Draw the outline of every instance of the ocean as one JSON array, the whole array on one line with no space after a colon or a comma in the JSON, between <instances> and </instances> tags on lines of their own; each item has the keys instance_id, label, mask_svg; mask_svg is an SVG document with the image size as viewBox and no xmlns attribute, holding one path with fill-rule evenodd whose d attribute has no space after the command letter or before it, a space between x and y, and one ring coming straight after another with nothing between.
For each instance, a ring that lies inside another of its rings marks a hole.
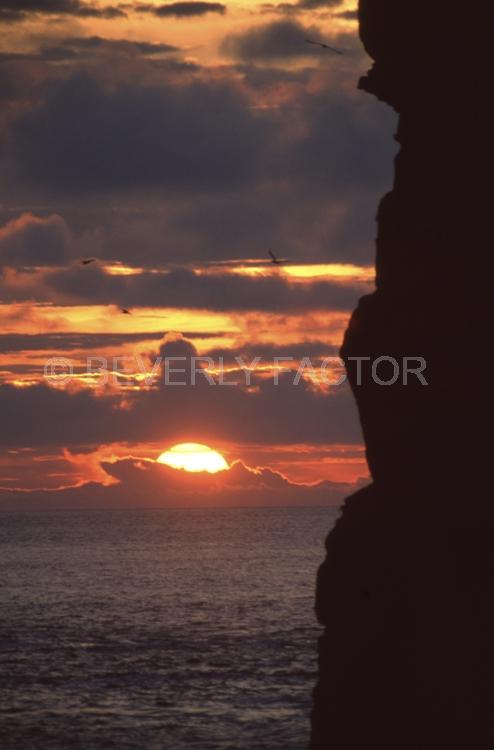
<instances>
[{"instance_id":1,"label":"ocean","mask_svg":"<svg viewBox=\"0 0 494 750\"><path fill-rule=\"evenodd\" d=\"M324 556L324 538L339 514L336 508L218 508L119 511L8 513L0 514L0 745L3 750L86 750L114 748L120 750L305 750L308 742L311 695L315 679L318 627L313 611L316 570Z\"/></svg>"}]
</instances>

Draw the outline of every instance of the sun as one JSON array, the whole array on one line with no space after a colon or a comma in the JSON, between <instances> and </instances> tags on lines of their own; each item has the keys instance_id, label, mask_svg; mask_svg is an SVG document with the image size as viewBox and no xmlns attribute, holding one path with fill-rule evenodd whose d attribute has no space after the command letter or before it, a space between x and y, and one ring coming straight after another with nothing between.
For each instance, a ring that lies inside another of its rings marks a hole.
<instances>
[{"instance_id":1,"label":"sun","mask_svg":"<svg viewBox=\"0 0 494 750\"><path fill-rule=\"evenodd\" d=\"M218 452L205 445L194 443L183 443L174 446L168 450L164 452L158 457L157 462L176 469L182 469L191 472L202 472L215 473L229 469L229 466L224 457Z\"/></svg>"}]
</instances>

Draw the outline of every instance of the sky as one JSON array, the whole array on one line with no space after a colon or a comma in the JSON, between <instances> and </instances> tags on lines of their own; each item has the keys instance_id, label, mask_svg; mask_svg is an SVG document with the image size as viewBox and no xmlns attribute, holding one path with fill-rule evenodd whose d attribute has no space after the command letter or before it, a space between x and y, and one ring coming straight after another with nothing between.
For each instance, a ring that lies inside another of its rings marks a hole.
<instances>
[{"instance_id":1,"label":"sky","mask_svg":"<svg viewBox=\"0 0 494 750\"><path fill-rule=\"evenodd\" d=\"M368 479L368 472L356 409L337 354L351 312L360 296L373 291L375 219L379 199L391 186L396 121L390 109L357 90L358 79L371 66L358 38L355 1L302 0L292 3L237 2L86 2L82 0L0 0L0 497L0 508L115 507L214 504L295 505L337 503ZM183 442L203 443L221 452L231 468L218 474L190 474L155 462L164 450ZM342 54L306 42L307 38L329 44ZM268 251L286 262L272 264Z\"/></svg>"}]
</instances>

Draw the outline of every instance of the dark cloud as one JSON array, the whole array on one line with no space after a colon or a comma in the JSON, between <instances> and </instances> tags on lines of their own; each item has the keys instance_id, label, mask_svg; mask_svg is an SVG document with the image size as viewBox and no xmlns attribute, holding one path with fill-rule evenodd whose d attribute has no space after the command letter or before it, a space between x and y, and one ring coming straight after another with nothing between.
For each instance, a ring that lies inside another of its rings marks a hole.
<instances>
[{"instance_id":1,"label":"dark cloud","mask_svg":"<svg viewBox=\"0 0 494 750\"><path fill-rule=\"evenodd\" d=\"M154 65L155 69L160 67L171 72L182 70L189 72L200 69L197 64L179 57L180 48L164 43L151 43L139 41L130 41L123 39L111 39L95 36L89 37L72 37L42 44L38 51L26 53L12 52L0 52L0 63L7 74L4 80L8 87L8 93L16 95L15 87L10 79L8 64L31 63L39 63L40 67L47 63L64 63L67 70L71 67L77 69L82 67L107 65L109 70L117 68L119 63L131 61L138 62L142 60ZM0 97L2 97L2 88L0 88Z\"/></svg>"},{"instance_id":2,"label":"dark cloud","mask_svg":"<svg viewBox=\"0 0 494 750\"><path fill-rule=\"evenodd\" d=\"M73 244L70 232L63 219L59 216L54 214L45 218L38 217L31 214L25 214L0 227L0 266L22 267L27 266L51 266L62 265L70 261L73 251Z\"/></svg>"},{"instance_id":3,"label":"dark cloud","mask_svg":"<svg viewBox=\"0 0 494 750\"><path fill-rule=\"evenodd\" d=\"M309 37L315 40L322 40L320 32L315 27L306 27L296 21L288 20L282 20L258 26L237 34L232 34L226 37L222 44L222 51L231 57L246 61L267 60L276 60L282 58L289 58L306 57L316 54L316 49L305 41Z\"/></svg>"},{"instance_id":4,"label":"dark cloud","mask_svg":"<svg viewBox=\"0 0 494 750\"><path fill-rule=\"evenodd\" d=\"M342 18L346 20L353 20L357 21L359 13L357 9L353 10L349 10L338 12L336 15L337 17Z\"/></svg>"},{"instance_id":5,"label":"dark cloud","mask_svg":"<svg viewBox=\"0 0 494 750\"><path fill-rule=\"evenodd\" d=\"M392 143L382 138L383 130L388 133L394 121L394 117L386 107L368 108L366 100L356 100L350 108L339 93L324 90L315 94L304 94L301 101L310 114L307 118L308 129L303 138L292 144L285 163L290 173L315 184L335 198L340 194L349 194L355 187L354 200L360 191L369 190L379 184L386 190L383 166L386 165L387 177L391 179L390 171ZM357 214L353 221L360 221Z\"/></svg>"},{"instance_id":6,"label":"dark cloud","mask_svg":"<svg viewBox=\"0 0 494 750\"><path fill-rule=\"evenodd\" d=\"M92 18L111 19L122 18L133 12L152 14L159 18L175 17L180 18L197 17L212 13L224 15L228 10L225 4L217 2L188 1L160 4L140 3L135 4L123 3L113 6L104 6L80 0L0 0L0 22L10 23L21 22L38 15L51 16L72 16L80 18Z\"/></svg>"},{"instance_id":7,"label":"dark cloud","mask_svg":"<svg viewBox=\"0 0 494 750\"><path fill-rule=\"evenodd\" d=\"M362 46L355 34L340 31L336 34L323 33L316 25L308 26L292 17L254 26L244 31L226 36L221 46L222 52L228 56L252 65L259 62L272 64L279 60L307 58L328 64L328 60L340 84L344 81L345 71L348 78L345 82L349 83L348 75L349 65L355 67L354 74L359 75L359 65L365 62ZM305 10L304 6L276 6L279 12L281 7L285 9L283 14L290 16L297 10ZM328 45L341 52L339 55L310 42L315 42Z\"/></svg>"},{"instance_id":8,"label":"dark cloud","mask_svg":"<svg viewBox=\"0 0 494 750\"><path fill-rule=\"evenodd\" d=\"M341 5L343 0L300 0L296 3L296 7L306 10L313 9L321 9L333 7Z\"/></svg>"},{"instance_id":9,"label":"dark cloud","mask_svg":"<svg viewBox=\"0 0 494 750\"><path fill-rule=\"evenodd\" d=\"M159 352L163 358L161 383L154 392L150 392L148 402L141 401L142 414L163 410L164 404L172 402L174 407L166 409L168 427L184 440L199 432L201 442L208 443L215 439L245 442L260 442L264 444L327 443L333 442L342 444L361 443L361 434L350 390L346 383L325 392L315 390L304 378L296 386L293 372L280 373L277 385L273 379L252 375L253 390L246 390L242 385L232 386L211 385L205 376L197 375L195 385L191 385L190 371L197 365L190 359L196 353L190 342L165 341ZM162 384L166 374L165 357L180 357L186 358L170 365L184 371L169 377L169 382L185 381L189 385L177 386ZM244 379L224 377L226 382L244 383ZM291 355L287 347L286 357Z\"/></svg>"},{"instance_id":10,"label":"dark cloud","mask_svg":"<svg viewBox=\"0 0 494 750\"><path fill-rule=\"evenodd\" d=\"M88 390L72 394L67 390L58 390L42 385L19 389L10 385L1 385L0 390L0 407L2 415L2 429L0 440L3 445L20 446L45 445L98 444L100 439L96 436L99 429L102 441L114 434L109 421L114 410L115 423L122 425L121 415L116 408L119 401L115 398L97 399Z\"/></svg>"},{"instance_id":11,"label":"dark cloud","mask_svg":"<svg viewBox=\"0 0 494 750\"><path fill-rule=\"evenodd\" d=\"M295 3L265 3L261 6L264 12L271 13L276 13L286 15L290 15L313 9L316 10L335 7L341 5L344 0L300 0Z\"/></svg>"},{"instance_id":12,"label":"dark cloud","mask_svg":"<svg viewBox=\"0 0 494 750\"><path fill-rule=\"evenodd\" d=\"M236 346L227 349L219 347L205 350L204 355L211 358L217 363L222 356L224 363L235 363L235 357L242 357L244 362L251 362L256 357L261 357L263 362L273 362L275 357L290 356L296 361L300 361L305 357L309 357L312 363L318 363L326 357L339 357L339 346L331 345L321 341L313 340L290 345L262 344L248 344L241 346Z\"/></svg>"},{"instance_id":13,"label":"dark cloud","mask_svg":"<svg viewBox=\"0 0 494 750\"><path fill-rule=\"evenodd\" d=\"M51 45L42 46L39 55L39 59L58 61L69 60L73 61L87 58L88 56L93 57L122 55L131 57L136 56L153 57L178 52L178 47L162 43L152 43L136 41L130 41L123 39L108 39L97 36L79 37L68 38Z\"/></svg>"},{"instance_id":14,"label":"dark cloud","mask_svg":"<svg viewBox=\"0 0 494 750\"><path fill-rule=\"evenodd\" d=\"M125 11L115 6L99 6L77 0L0 0L0 22L14 23L23 21L34 15L65 15L83 18L98 18L109 19L125 17Z\"/></svg>"},{"instance_id":15,"label":"dark cloud","mask_svg":"<svg viewBox=\"0 0 494 750\"><path fill-rule=\"evenodd\" d=\"M10 98L1 167L5 192L12 206L33 205L62 212L76 237L90 236L85 253L134 263L137 246L144 264L160 266L167 260L265 257L267 246L294 260L344 260L370 263L373 250L369 240L374 230L375 205L391 181L394 115L368 97L352 94L364 59L352 54L342 64L325 55L321 67L291 70L286 66L243 63L211 72L175 58L172 53L155 54L148 47L126 47L119 41L90 39L79 42L67 40L49 46L54 57L74 54L73 65L42 65L42 61L8 66L0 88Z\"/></svg>"},{"instance_id":16,"label":"dark cloud","mask_svg":"<svg viewBox=\"0 0 494 750\"><path fill-rule=\"evenodd\" d=\"M281 373L278 383L254 374L251 382L254 389L245 389L245 378L236 386L211 385L200 371L193 386L190 375L195 350L191 343L170 340L161 346L161 357L185 357L169 364L184 372L170 375L167 385L163 373L153 388L143 392L114 391L108 394L95 394L86 390L72 391L40 385L20 388L10 385L0 386L0 410L2 417L1 445L13 447L56 446L95 446L117 442L168 443L194 440L208 444L215 441L273 444L325 443L361 444L361 434L355 405L347 384L332 388L327 392L316 390L304 379L294 385L294 373ZM172 385L173 382L186 382L186 385Z\"/></svg>"},{"instance_id":17,"label":"dark cloud","mask_svg":"<svg viewBox=\"0 0 494 750\"><path fill-rule=\"evenodd\" d=\"M97 189L123 189L141 186L158 186L178 189L232 187L255 178L269 131L267 123L256 118L248 110L244 96L228 83L204 83L199 81L180 87L165 84L159 87L121 86L108 91L89 75L79 74L52 87L41 105L18 117L13 130L13 153L25 179L38 181L64 191L79 192Z\"/></svg>"},{"instance_id":18,"label":"dark cloud","mask_svg":"<svg viewBox=\"0 0 494 750\"><path fill-rule=\"evenodd\" d=\"M167 206L160 216L144 212L140 215L111 217L106 230L110 238L107 248L118 248L119 258L135 259L135 245L141 247L149 261L159 264L163 259L240 258L265 258L267 247L293 262L337 261L371 263L373 259L373 248L368 239L374 230L376 201L388 185L387 178L392 162L392 145L381 162L378 157L386 150L384 135L390 130L383 117L382 131L374 145L375 153L369 154L360 165L363 173L375 170L379 175L374 185L361 174L359 180L352 182L356 164L340 173L335 171L336 164L343 164L343 157L334 156L333 172L326 173L327 183L323 180L324 172L315 155L309 163L316 174L312 180L308 166L303 164L299 174L297 170L305 136L295 144L275 143L269 156L279 163L267 160L262 165L264 171L253 185L241 190L205 195L193 202ZM357 137L360 127L365 128L365 118L344 135L346 140ZM330 141L333 128L337 130L340 126L329 121L327 137ZM324 158L326 165L331 157L326 144ZM296 148L297 158L291 154L290 146Z\"/></svg>"},{"instance_id":19,"label":"dark cloud","mask_svg":"<svg viewBox=\"0 0 494 750\"><path fill-rule=\"evenodd\" d=\"M154 15L160 17L171 17L184 18L201 16L210 13L214 13L224 15L228 9L224 4L216 2L198 2L192 1L190 2L177 2L159 5L149 4L138 4L134 6L134 10L138 12L152 13Z\"/></svg>"},{"instance_id":20,"label":"dark cloud","mask_svg":"<svg viewBox=\"0 0 494 750\"><path fill-rule=\"evenodd\" d=\"M281 66L276 67L273 65L265 66L261 64L244 63L240 62L235 64L234 70L242 75L244 80L253 90L269 92L272 88L287 85L299 84L303 86L308 83L313 73L313 68L309 66L295 69L285 68Z\"/></svg>"},{"instance_id":21,"label":"dark cloud","mask_svg":"<svg viewBox=\"0 0 494 750\"><path fill-rule=\"evenodd\" d=\"M308 311L322 309L329 311L350 311L361 296L369 291L369 285L365 283L344 283L328 280L315 280L309 283L294 283L282 275L253 277L236 274L197 274L191 270L179 269L163 273L143 273L132 276L110 275L94 266L90 269L77 265L64 270L53 272L43 277L43 285L37 287L37 298L39 302L50 302L68 304L113 304L128 308L151 307L162 307L210 310L214 312L239 311L290 312L295 314ZM12 291L17 301L30 298L39 282L34 278L32 287L26 282L22 291L16 287ZM9 299L9 289L6 283L2 289L3 299Z\"/></svg>"},{"instance_id":22,"label":"dark cloud","mask_svg":"<svg viewBox=\"0 0 494 750\"><path fill-rule=\"evenodd\" d=\"M116 49L121 48L135 50L146 55L153 55L177 51L177 47L171 45L160 43L153 43L138 41L131 41L123 39L108 39L97 36L81 37L68 38L61 43L61 46L69 46L78 49L86 49L93 50L102 48Z\"/></svg>"},{"instance_id":23,"label":"dark cloud","mask_svg":"<svg viewBox=\"0 0 494 750\"><path fill-rule=\"evenodd\" d=\"M158 341L164 336L162 331L141 333L101 333L97 334L85 333L54 333L32 334L0 334L0 353L4 354L21 351L42 351L59 352L75 350L90 350L97 351L103 348L107 350L112 347L118 348L127 343L144 343L150 341ZM183 336L188 339L198 338L204 340L222 335L222 331L212 332L183 332Z\"/></svg>"},{"instance_id":24,"label":"dark cloud","mask_svg":"<svg viewBox=\"0 0 494 750\"><path fill-rule=\"evenodd\" d=\"M139 507L139 498L144 498L145 507L171 507L218 506L235 507L319 505L338 505L362 483L350 484L323 481L314 485L298 484L290 481L280 474L268 468L251 469L240 461L234 462L229 470L212 476L204 473L195 474L175 470L155 462L129 458L110 463L103 463L102 468L115 482L106 486L96 483L87 484L80 487L55 491L10 492L0 490L0 510L114 508Z\"/></svg>"}]
</instances>

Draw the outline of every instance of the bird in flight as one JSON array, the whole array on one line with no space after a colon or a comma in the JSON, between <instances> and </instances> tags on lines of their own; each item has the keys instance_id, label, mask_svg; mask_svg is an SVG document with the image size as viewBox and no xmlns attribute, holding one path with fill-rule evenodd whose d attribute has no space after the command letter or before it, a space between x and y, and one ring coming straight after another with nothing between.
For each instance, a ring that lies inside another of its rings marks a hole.
<instances>
[{"instance_id":1,"label":"bird in flight","mask_svg":"<svg viewBox=\"0 0 494 750\"><path fill-rule=\"evenodd\" d=\"M128 309L122 308L121 311L121 313L127 315L131 315L131 313Z\"/></svg>"},{"instance_id":2,"label":"bird in flight","mask_svg":"<svg viewBox=\"0 0 494 750\"><path fill-rule=\"evenodd\" d=\"M344 55L343 51L340 50L322 42L315 41L307 39L306 38L306 43L314 45L319 46L332 52L339 55Z\"/></svg>"},{"instance_id":3,"label":"bird in flight","mask_svg":"<svg viewBox=\"0 0 494 750\"><path fill-rule=\"evenodd\" d=\"M81 265L88 265L96 261L96 258L85 258L80 261L81 263Z\"/></svg>"},{"instance_id":4,"label":"bird in flight","mask_svg":"<svg viewBox=\"0 0 494 750\"><path fill-rule=\"evenodd\" d=\"M283 263L284 263L284 261L277 258L272 251L269 250L268 253L271 258L273 264L275 265L279 265Z\"/></svg>"}]
</instances>

